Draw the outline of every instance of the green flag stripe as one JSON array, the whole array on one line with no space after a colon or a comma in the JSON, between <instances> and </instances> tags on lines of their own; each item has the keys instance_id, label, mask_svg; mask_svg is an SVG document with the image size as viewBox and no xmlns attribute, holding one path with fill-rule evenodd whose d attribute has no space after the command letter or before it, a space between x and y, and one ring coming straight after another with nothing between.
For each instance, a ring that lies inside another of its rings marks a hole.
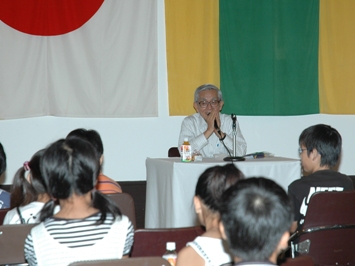
<instances>
[{"instance_id":1,"label":"green flag stripe","mask_svg":"<svg viewBox=\"0 0 355 266\"><path fill-rule=\"evenodd\" d=\"M222 0L220 4L220 66L221 88L223 92L225 103L223 110L226 113L234 113L242 115L295 115L319 113L318 78L318 43L319 21L319 0L300 0L296 1L282 0L267 1L261 0Z\"/></svg>"}]
</instances>

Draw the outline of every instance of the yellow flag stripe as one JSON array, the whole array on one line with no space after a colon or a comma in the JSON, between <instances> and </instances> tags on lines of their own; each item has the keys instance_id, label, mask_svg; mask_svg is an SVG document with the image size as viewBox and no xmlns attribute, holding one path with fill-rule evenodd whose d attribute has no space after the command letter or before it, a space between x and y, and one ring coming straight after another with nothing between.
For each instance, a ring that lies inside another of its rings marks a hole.
<instances>
[{"instance_id":1,"label":"yellow flag stripe","mask_svg":"<svg viewBox=\"0 0 355 266\"><path fill-rule=\"evenodd\" d=\"M325 0L320 2L320 25L319 58L319 82L320 112L331 114L355 114L355 107L354 103L355 95L355 37L354 31L355 19L354 13L355 7L355 1L351 0Z\"/></svg>"},{"instance_id":2,"label":"yellow flag stripe","mask_svg":"<svg viewBox=\"0 0 355 266\"><path fill-rule=\"evenodd\" d=\"M218 21L219 13L219 0L165 0L166 36L169 97L169 107L170 115L188 115L194 113L193 104L193 94L195 89L200 85L206 83L212 83L218 86L220 82L219 59L219 25Z\"/></svg>"}]
</instances>

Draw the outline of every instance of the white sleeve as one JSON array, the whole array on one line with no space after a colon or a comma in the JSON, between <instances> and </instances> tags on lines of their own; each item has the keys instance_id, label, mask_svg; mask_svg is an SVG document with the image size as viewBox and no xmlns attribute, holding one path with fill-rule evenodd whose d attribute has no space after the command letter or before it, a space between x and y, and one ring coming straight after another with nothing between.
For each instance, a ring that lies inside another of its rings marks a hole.
<instances>
[{"instance_id":1,"label":"white sleeve","mask_svg":"<svg viewBox=\"0 0 355 266\"><path fill-rule=\"evenodd\" d=\"M127 233L125 242L124 249L122 254L125 255L129 254L133 245L134 237L134 229L133 225L130 220L128 223Z\"/></svg>"},{"instance_id":2,"label":"white sleeve","mask_svg":"<svg viewBox=\"0 0 355 266\"><path fill-rule=\"evenodd\" d=\"M5 225L8 224L19 224L21 223L19 218L17 214L16 208L14 209L12 209L7 212L5 217L4 218L3 224Z\"/></svg>"},{"instance_id":3,"label":"white sleeve","mask_svg":"<svg viewBox=\"0 0 355 266\"><path fill-rule=\"evenodd\" d=\"M180 135L179 138L178 147L180 147L184 141L184 138L188 138L188 140L191 146L192 151L199 151L209 143L205 137L203 132L199 132L197 128L195 127L197 126L195 122L192 117L186 117L183 121L181 127Z\"/></svg>"},{"instance_id":4,"label":"white sleeve","mask_svg":"<svg viewBox=\"0 0 355 266\"><path fill-rule=\"evenodd\" d=\"M33 244L33 241L31 233L27 236L27 237L25 241L24 249L24 253L26 260L28 264L28 265L33 266L37 265L37 261L35 252Z\"/></svg>"}]
</instances>

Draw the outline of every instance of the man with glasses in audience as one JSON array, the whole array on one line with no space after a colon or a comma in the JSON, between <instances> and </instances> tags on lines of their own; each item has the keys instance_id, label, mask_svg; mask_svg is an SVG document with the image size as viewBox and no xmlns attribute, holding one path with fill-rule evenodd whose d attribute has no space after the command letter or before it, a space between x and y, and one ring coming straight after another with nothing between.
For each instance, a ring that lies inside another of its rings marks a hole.
<instances>
[{"instance_id":1,"label":"man with glasses in audience","mask_svg":"<svg viewBox=\"0 0 355 266\"><path fill-rule=\"evenodd\" d=\"M190 144L193 152L199 153L204 157L212 157L217 156L220 154L229 154L226 148L228 148L230 153L233 154L233 122L231 115L221 114L220 112L224 104L221 91L215 86L211 84L205 84L198 87L195 92L193 106L197 113L187 117L182 122L178 145L178 148L184 142L184 138L188 138ZM236 156L242 156L246 154L247 145L241 132L238 122L236 121Z\"/></svg>"},{"instance_id":2,"label":"man with glasses in audience","mask_svg":"<svg viewBox=\"0 0 355 266\"><path fill-rule=\"evenodd\" d=\"M311 196L316 192L327 191L338 191L353 190L353 185L352 180L347 176L336 171L336 166L339 162L342 145L342 140L341 136L337 130L328 125L318 124L304 129L299 138L299 152L304 175L302 178L294 181L288 186L288 193L293 202L294 208L294 222L290 231L301 230Z\"/></svg>"}]
</instances>

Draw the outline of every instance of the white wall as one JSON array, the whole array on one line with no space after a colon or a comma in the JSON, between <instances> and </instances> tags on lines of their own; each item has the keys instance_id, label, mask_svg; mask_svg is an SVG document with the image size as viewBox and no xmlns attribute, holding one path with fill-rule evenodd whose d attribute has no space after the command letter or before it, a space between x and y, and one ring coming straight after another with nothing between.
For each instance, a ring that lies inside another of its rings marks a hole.
<instances>
[{"instance_id":1,"label":"white wall","mask_svg":"<svg viewBox=\"0 0 355 266\"><path fill-rule=\"evenodd\" d=\"M0 121L0 139L5 149L8 159L8 169L5 175L0 179L0 183L11 184L14 175L18 168L38 150L43 148L53 141L64 137L72 130L80 127L97 130L101 134L104 144L105 154L104 173L117 181L137 181L146 179L145 161L146 157L167 157L167 151L169 147L176 146L180 129L180 125L183 117L169 117L168 110L167 80L165 50L165 37L163 0L159 0L158 9L159 16L158 21L159 28L158 32L159 54L159 116L155 118L109 119L94 119L43 117ZM245 138L248 144L247 152L268 151L282 157L298 158L298 137L302 130L311 125L321 123L329 124L339 130L343 138L343 151L339 171L348 174L355 174L355 165L353 161L353 152L355 148L354 136L355 128L355 115L309 115L307 116L276 117L244 116L238 116L238 120Z\"/></svg>"}]
</instances>

